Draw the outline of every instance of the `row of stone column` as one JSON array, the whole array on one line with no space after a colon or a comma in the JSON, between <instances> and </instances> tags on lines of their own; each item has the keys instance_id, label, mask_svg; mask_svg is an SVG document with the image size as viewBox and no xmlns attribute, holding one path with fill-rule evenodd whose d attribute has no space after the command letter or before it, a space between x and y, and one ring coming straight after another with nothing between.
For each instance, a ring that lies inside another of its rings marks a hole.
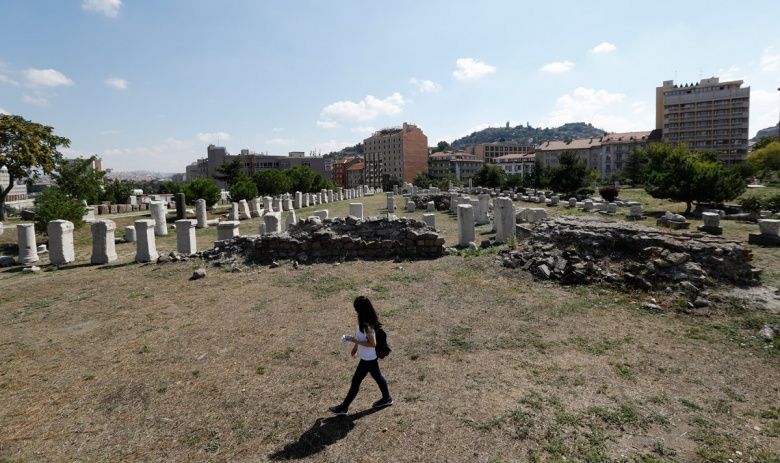
<instances>
[{"instance_id":1,"label":"row of stone column","mask_svg":"<svg viewBox=\"0 0 780 463\"><path fill-rule=\"evenodd\" d=\"M475 242L475 228L477 224L488 224L487 211L489 207L489 195L480 195L476 205L471 203L467 198L468 203L462 203L456 205L458 225L458 245L462 247L468 247L470 243ZM506 243L513 239L515 235L515 211L512 199L505 197L498 197L495 201L494 211L495 239L496 243ZM485 219L475 218L475 209L480 215L484 213Z\"/></svg>"}]
</instances>

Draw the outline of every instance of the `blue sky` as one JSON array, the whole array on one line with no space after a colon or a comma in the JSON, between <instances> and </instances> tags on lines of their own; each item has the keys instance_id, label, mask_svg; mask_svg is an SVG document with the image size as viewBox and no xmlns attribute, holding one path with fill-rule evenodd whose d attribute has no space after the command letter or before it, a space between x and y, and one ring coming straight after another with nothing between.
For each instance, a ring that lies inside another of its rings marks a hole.
<instances>
[{"instance_id":1,"label":"blue sky","mask_svg":"<svg viewBox=\"0 0 780 463\"><path fill-rule=\"evenodd\" d=\"M409 121L420 125L433 145L439 140L452 140L480 128L507 123L552 126L583 120L610 131L653 129L654 88L667 79L690 83L709 76L744 79L751 88L751 133L776 123L780 109L780 32L780 5L777 1L731 2L642 2L396 1L82 0L3 0L0 5L3 26L0 50L0 110L52 125L73 142L69 154L98 154L111 169L181 172L187 163L205 155L206 144L219 141L233 153L243 148L274 154L316 150L323 153L362 141L372 130Z\"/></svg>"}]
</instances>

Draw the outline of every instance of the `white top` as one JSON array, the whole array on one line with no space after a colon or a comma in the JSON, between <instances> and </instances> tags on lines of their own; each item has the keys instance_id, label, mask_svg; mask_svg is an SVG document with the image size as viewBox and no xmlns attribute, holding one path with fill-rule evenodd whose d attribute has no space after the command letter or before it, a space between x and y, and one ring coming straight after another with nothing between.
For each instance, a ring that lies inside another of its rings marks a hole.
<instances>
[{"instance_id":1,"label":"white top","mask_svg":"<svg viewBox=\"0 0 780 463\"><path fill-rule=\"evenodd\" d=\"M369 361L377 359L377 355L374 347L368 347L358 344L357 345L357 349L358 355L361 360ZM355 337L358 341L363 342L367 342L368 340L367 334L369 332L373 333L373 329L369 326L366 333L362 333L359 328L360 327L356 328L356 332Z\"/></svg>"}]
</instances>

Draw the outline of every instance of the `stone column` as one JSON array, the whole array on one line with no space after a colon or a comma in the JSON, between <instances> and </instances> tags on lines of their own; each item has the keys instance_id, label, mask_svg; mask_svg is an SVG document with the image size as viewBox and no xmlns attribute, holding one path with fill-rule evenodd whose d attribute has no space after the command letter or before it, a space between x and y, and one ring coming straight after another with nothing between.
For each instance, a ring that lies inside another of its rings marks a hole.
<instances>
[{"instance_id":1,"label":"stone column","mask_svg":"<svg viewBox=\"0 0 780 463\"><path fill-rule=\"evenodd\" d=\"M197 199L196 202L196 210L197 224L197 228L207 228L208 224L207 205L205 199Z\"/></svg>"},{"instance_id":2,"label":"stone column","mask_svg":"<svg viewBox=\"0 0 780 463\"><path fill-rule=\"evenodd\" d=\"M286 211L291 211L295 209L294 207L293 200L291 199L285 199L283 202L283 209Z\"/></svg>"},{"instance_id":3,"label":"stone column","mask_svg":"<svg viewBox=\"0 0 780 463\"><path fill-rule=\"evenodd\" d=\"M266 233L270 234L273 233L281 233L281 212L274 212L265 214L263 218L266 229Z\"/></svg>"},{"instance_id":4,"label":"stone column","mask_svg":"<svg viewBox=\"0 0 780 463\"><path fill-rule=\"evenodd\" d=\"M506 243L513 239L515 235L515 214L513 202L510 198L501 197L496 198L495 213L496 235L494 240L498 243Z\"/></svg>"},{"instance_id":5,"label":"stone column","mask_svg":"<svg viewBox=\"0 0 780 463\"><path fill-rule=\"evenodd\" d=\"M16 226L17 230L18 244L18 257L17 262L20 264L30 264L38 261L39 257L37 253L37 247L34 226L34 224L28 223L26 224L19 224Z\"/></svg>"},{"instance_id":6,"label":"stone column","mask_svg":"<svg viewBox=\"0 0 780 463\"><path fill-rule=\"evenodd\" d=\"M778 236L780 231L780 220L772 219L759 219L758 222L760 233L764 235L774 236Z\"/></svg>"},{"instance_id":7,"label":"stone column","mask_svg":"<svg viewBox=\"0 0 780 463\"><path fill-rule=\"evenodd\" d=\"M135 261L140 263L149 262L153 262L157 260L159 255L156 249L156 242L154 230L155 222L152 220L138 220L134 222L134 227L137 240L136 241L136 252Z\"/></svg>"},{"instance_id":8,"label":"stone column","mask_svg":"<svg viewBox=\"0 0 780 463\"><path fill-rule=\"evenodd\" d=\"M393 193L389 192L386 195L387 207L386 205L387 210L389 213L393 213L395 209L394 202L394 197Z\"/></svg>"},{"instance_id":9,"label":"stone column","mask_svg":"<svg viewBox=\"0 0 780 463\"><path fill-rule=\"evenodd\" d=\"M181 220L186 218L186 199L184 193L177 193L174 195L176 207L176 219Z\"/></svg>"},{"instance_id":10,"label":"stone column","mask_svg":"<svg viewBox=\"0 0 780 463\"><path fill-rule=\"evenodd\" d=\"M586 200L584 201L583 210L587 212L588 212L593 210L594 206L594 204L592 200Z\"/></svg>"},{"instance_id":11,"label":"stone column","mask_svg":"<svg viewBox=\"0 0 780 463\"><path fill-rule=\"evenodd\" d=\"M642 216L642 206L638 204L634 204L629 207L629 213L628 217L633 218L641 218Z\"/></svg>"},{"instance_id":12,"label":"stone column","mask_svg":"<svg viewBox=\"0 0 780 463\"><path fill-rule=\"evenodd\" d=\"M227 221L223 222L220 222L217 227L218 231L218 236L217 238L219 241L231 239L239 235L239 225L240 225L238 221Z\"/></svg>"},{"instance_id":13,"label":"stone column","mask_svg":"<svg viewBox=\"0 0 780 463\"><path fill-rule=\"evenodd\" d=\"M568 200L568 208L575 208L576 206L577 201L575 197L570 197Z\"/></svg>"},{"instance_id":14,"label":"stone column","mask_svg":"<svg viewBox=\"0 0 780 463\"><path fill-rule=\"evenodd\" d=\"M349 215L358 219L363 220L363 204L361 203L350 203L349 206Z\"/></svg>"},{"instance_id":15,"label":"stone column","mask_svg":"<svg viewBox=\"0 0 780 463\"><path fill-rule=\"evenodd\" d=\"M197 244L195 227L197 222L193 220L184 219L175 221L176 226L177 246L177 252L181 254L188 255L193 254L197 252Z\"/></svg>"},{"instance_id":16,"label":"stone column","mask_svg":"<svg viewBox=\"0 0 780 463\"><path fill-rule=\"evenodd\" d=\"M478 194L478 200L475 217L476 223L478 225L483 225L489 223L488 213L490 201L490 195L486 194Z\"/></svg>"},{"instance_id":17,"label":"stone column","mask_svg":"<svg viewBox=\"0 0 780 463\"><path fill-rule=\"evenodd\" d=\"M305 193L303 196L303 207L307 208L310 204L310 193Z\"/></svg>"},{"instance_id":18,"label":"stone column","mask_svg":"<svg viewBox=\"0 0 780 463\"><path fill-rule=\"evenodd\" d=\"M47 232L49 239L49 255L51 264L56 265L61 265L75 261L74 241L73 236L74 226L72 222L64 220L54 220L47 223Z\"/></svg>"},{"instance_id":19,"label":"stone column","mask_svg":"<svg viewBox=\"0 0 780 463\"><path fill-rule=\"evenodd\" d=\"M106 264L115 261L117 258L115 247L115 238L114 233L116 229L116 223L110 220L97 220L91 224L92 242L92 247L91 264Z\"/></svg>"},{"instance_id":20,"label":"stone column","mask_svg":"<svg viewBox=\"0 0 780 463\"><path fill-rule=\"evenodd\" d=\"M290 227L291 226L296 224L297 222L296 214L295 210L290 210L286 216L285 225L285 229L289 229Z\"/></svg>"},{"instance_id":21,"label":"stone column","mask_svg":"<svg viewBox=\"0 0 780 463\"><path fill-rule=\"evenodd\" d=\"M277 197L278 198L274 198L273 203L273 210L276 212L281 212L282 210L282 202L281 198Z\"/></svg>"},{"instance_id":22,"label":"stone column","mask_svg":"<svg viewBox=\"0 0 780 463\"><path fill-rule=\"evenodd\" d=\"M136 230L134 226L126 226L124 230L124 238L125 242L136 242L137 240L137 235Z\"/></svg>"},{"instance_id":23,"label":"stone column","mask_svg":"<svg viewBox=\"0 0 780 463\"><path fill-rule=\"evenodd\" d=\"M423 214L423 222L428 226L434 229L436 228L436 214L432 213L426 213L428 214Z\"/></svg>"},{"instance_id":24,"label":"stone column","mask_svg":"<svg viewBox=\"0 0 780 463\"><path fill-rule=\"evenodd\" d=\"M451 193L450 196L450 212L457 213L458 209L457 208L459 203L460 197L461 196L457 193Z\"/></svg>"},{"instance_id":25,"label":"stone column","mask_svg":"<svg viewBox=\"0 0 780 463\"><path fill-rule=\"evenodd\" d=\"M160 236L165 236L168 234L167 225L167 217L166 219L167 210L166 203L159 201L154 201L150 203L152 219L155 221L155 235Z\"/></svg>"},{"instance_id":26,"label":"stone column","mask_svg":"<svg viewBox=\"0 0 780 463\"><path fill-rule=\"evenodd\" d=\"M473 208L470 204L462 204L458 206L458 246L465 247L469 246L469 243L475 241L475 228Z\"/></svg>"},{"instance_id":27,"label":"stone column","mask_svg":"<svg viewBox=\"0 0 780 463\"><path fill-rule=\"evenodd\" d=\"M428 201L426 204L426 210L429 212L434 212L436 211L435 202L433 201Z\"/></svg>"},{"instance_id":28,"label":"stone column","mask_svg":"<svg viewBox=\"0 0 780 463\"><path fill-rule=\"evenodd\" d=\"M238 218L242 220L247 220L252 218L250 217L252 217L250 212L249 207L247 200L243 199L241 200L240 200L238 204L239 212L239 216Z\"/></svg>"},{"instance_id":29,"label":"stone column","mask_svg":"<svg viewBox=\"0 0 780 463\"><path fill-rule=\"evenodd\" d=\"M295 195L295 200L294 205L295 209L299 209L303 208L303 196L302 192L296 190Z\"/></svg>"},{"instance_id":30,"label":"stone column","mask_svg":"<svg viewBox=\"0 0 780 463\"><path fill-rule=\"evenodd\" d=\"M272 212L274 211L273 206L273 198L268 196L264 196L266 197L263 197L263 208L264 208L266 212Z\"/></svg>"},{"instance_id":31,"label":"stone column","mask_svg":"<svg viewBox=\"0 0 780 463\"><path fill-rule=\"evenodd\" d=\"M559 202L560 198L559 195L552 195L550 198L549 206L557 206Z\"/></svg>"}]
</instances>

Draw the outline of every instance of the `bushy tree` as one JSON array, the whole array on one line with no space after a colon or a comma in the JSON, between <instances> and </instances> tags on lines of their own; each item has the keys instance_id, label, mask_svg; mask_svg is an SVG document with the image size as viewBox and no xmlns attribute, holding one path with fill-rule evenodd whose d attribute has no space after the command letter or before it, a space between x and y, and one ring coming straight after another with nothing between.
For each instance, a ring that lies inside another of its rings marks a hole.
<instances>
[{"instance_id":1,"label":"bushy tree","mask_svg":"<svg viewBox=\"0 0 780 463\"><path fill-rule=\"evenodd\" d=\"M599 192L600 196L607 202L612 202L618 197L619 193L619 189L613 186L608 186L600 187Z\"/></svg>"},{"instance_id":2,"label":"bushy tree","mask_svg":"<svg viewBox=\"0 0 780 463\"><path fill-rule=\"evenodd\" d=\"M280 171L275 169L264 169L254 173L252 180L256 187L257 192L262 195L278 195L292 190L292 183L289 177Z\"/></svg>"},{"instance_id":3,"label":"bushy tree","mask_svg":"<svg viewBox=\"0 0 780 463\"><path fill-rule=\"evenodd\" d=\"M324 189L328 189L333 188L333 184L316 171L307 166L297 166L281 172L288 177L290 183L288 191L300 191L304 193L318 192Z\"/></svg>"},{"instance_id":4,"label":"bushy tree","mask_svg":"<svg viewBox=\"0 0 780 463\"><path fill-rule=\"evenodd\" d=\"M100 196L100 201L108 201L114 204L125 204L132 193L132 187L128 182L117 179L105 182L104 189Z\"/></svg>"},{"instance_id":5,"label":"bushy tree","mask_svg":"<svg viewBox=\"0 0 780 463\"><path fill-rule=\"evenodd\" d=\"M173 194L181 192L182 184L168 180L162 181L157 184L157 192L161 194Z\"/></svg>"},{"instance_id":6,"label":"bushy tree","mask_svg":"<svg viewBox=\"0 0 780 463\"><path fill-rule=\"evenodd\" d=\"M66 138L55 135L52 127L35 123L15 115L0 114L0 168L5 167L8 172L10 180L8 185L0 185L0 221L6 220L5 205L6 197L17 181L27 178L35 178L42 173L48 174L55 170L56 163L62 156L59 147L69 147L70 141Z\"/></svg>"},{"instance_id":7,"label":"bushy tree","mask_svg":"<svg viewBox=\"0 0 780 463\"><path fill-rule=\"evenodd\" d=\"M393 176L388 177L384 177L382 183L382 189L385 191L392 191L394 186L398 185L399 186L403 186L403 182L400 178Z\"/></svg>"},{"instance_id":8,"label":"bushy tree","mask_svg":"<svg viewBox=\"0 0 780 463\"><path fill-rule=\"evenodd\" d=\"M524 176L523 186L527 188L544 188L549 187L550 169L545 166L544 165L540 158L536 158L534 162L534 168L530 175Z\"/></svg>"},{"instance_id":9,"label":"bushy tree","mask_svg":"<svg viewBox=\"0 0 780 463\"><path fill-rule=\"evenodd\" d=\"M507 176L507 181L506 179L505 187L510 188L519 188L524 187L524 176L518 173L514 173L516 174L511 174Z\"/></svg>"},{"instance_id":10,"label":"bushy tree","mask_svg":"<svg viewBox=\"0 0 780 463\"><path fill-rule=\"evenodd\" d=\"M558 161L558 165L549 168L547 175L549 176L548 187L558 193L568 196L576 195L577 191L589 184L589 172L585 163L578 158L575 152L571 151L565 151L560 154Z\"/></svg>"},{"instance_id":11,"label":"bushy tree","mask_svg":"<svg viewBox=\"0 0 780 463\"><path fill-rule=\"evenodd\" d=\"M256 184L249 178L244 176L238 178L229 189L230 200L234 202L242 200L250 200L258 196L258 190Z\"/></svg>"},{"instance_id":12,"label":"bushy tree","mask_svg":"<svg viewBox=\"0 0 780 463\"><path fill-rule=\"evenodd\" d=\"M94 163L98 157L94 155L88 158L79 157L74 159L58 159L56 166L56 171L52 174L52 178L61 191L73 198L86 201L90 204L94 204L98 202L103 192L106 172L94 169Z\"/></svg>"},{"instance_id":13,"label":"bushy tree","mask_svg":"<svg viewBox=\"0 0 780 463\"><path fill-rule=\"evenodd\" d=\"M777 135L769 135L761 138L752 146L751 151L757 151L765 147L774 142L780 141Z\"/></svg>"},{"instance_id":14,"label":"bushy tree","mask_svg":"<svg viewBox=\"0 0 780 463\"><path fill-rule=\"evenodd\" d=\"M439 141L441 142L438 142L436 147L431 150L432 153L447 151L452 150L451 146L448 142L444 141Z\"/></svg>"},{"instance_id":15,"label":"bushy tree","mask_svg":"<svg viewBox=\"0 0 780 463\"><path fill-rule=\"evenodd\" d=\"M423 172L418 172L414 178L412 182L416 187L425 189L430 188L433 180L429 175Z\"/></svg>"},{"instance_id":16,"label":"bushy tree","mask_svg":"<svg viewBox=\"0 0 780 463\"><path fill-rule=\"evenodd\" d=\"M476 172L472 178L474 185L489 188L500 188L505 185L507 178L506 172L501 166L485 164Z\"/></svg>"},{"instance_id":17,"label":"bushy tree","mask_svg":"<svg viewBox=\"0 0 780 463\"><path fill-rule=\"evenodd\" d=\"M762 180L775 174L780 170L780 142L775 141L767 144L761 148L750 153L747 158L748 162L751 164L755 171L760 176Z\"/></svg>"},{"instance_id":18,"label":"bushy tree","mask_svg":"<svg viewBox=\"0 0 780 463\"><path fill-rule=\"evenodd\" d=\"M83 225L82 219L86 211L80 200L73 198L61 189L57 187L51 187L43 190L36 199L35 204L35 226L37 231L46 234L48 222L54 220L67 220L73 223L77 229Z\"/></svg>"},{"instance_id":19,"label":"bushy tree","mask_svg":"<svg viewBox=\"0 0 780 463\"><path fill-rule=\"evenodd\" d=\"M714 202L719 203L736 198L745 190L746 186L738 171L725 168L720 162L700 153L691 153L685 144L673 146L666 144L652 144L648 150L648 162L645 189L652 197L686 202L686 213L690 212L693 202Z\"/></svg>"},{"instance_id":20,"label":"bushy tree","mask_svg":"<svg viewBox=\"0 0 780 463\"><path fill-rule=\"evenodd\" d=\"M641 147L637 147L629 155L623 168L622 173L622 177L629 179L632 184L637 185L642 185L645 181L645 175L648 161L647 150Z\"/></svg>"},{"instance_id":21,"label":"bushy tree","mask_svg":"<svg viewBox=\"0 0 780 463\"><path fill-rule=\"evenodd\" d=\"M182 190L185 194L186 203L193 206L198 199L204 199L208 208L211 208L214 204L218 203L221 198L221 190L214 182L207 178L196 178L182 186Z\"/></svg>"},{"instance_id":22,"label":"bushy tree","mask_svg":"<svg viewBox=\"0 0 780 463\"><path fill-rule=\"evenodd\" d=\"M232 161L224 161L221 165L216 168L216 173L215 178L225 182L229 189L242 175L243 169L242 158L237 156Z\"/></svg>"}]
</instances>

